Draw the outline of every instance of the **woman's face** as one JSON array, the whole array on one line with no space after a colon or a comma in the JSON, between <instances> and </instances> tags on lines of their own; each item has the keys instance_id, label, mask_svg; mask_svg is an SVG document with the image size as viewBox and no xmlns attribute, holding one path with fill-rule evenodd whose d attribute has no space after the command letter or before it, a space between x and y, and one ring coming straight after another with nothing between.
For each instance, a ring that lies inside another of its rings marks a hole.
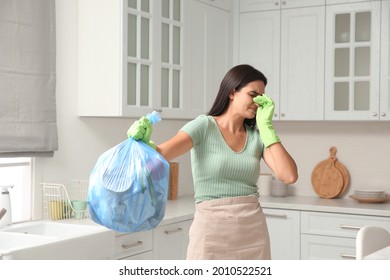
<instances>
[{"instance_id":1,"label":"woman's face","mask_svg":"<svg viewBox=\"0 0 390 280\"><path fill-rule=\"evenodd\" d=\"M264 94L265 90L265 86L264 82L260 81L255 81L248 83L245 87L241 88L238 92L235 92L231 95L232 103L231 105L234 106L234 111L241 114L244 118L251 119L255 117L258 107L256 103L254 103L253 98L259 95Z\"/></svg>"}]
</instances>

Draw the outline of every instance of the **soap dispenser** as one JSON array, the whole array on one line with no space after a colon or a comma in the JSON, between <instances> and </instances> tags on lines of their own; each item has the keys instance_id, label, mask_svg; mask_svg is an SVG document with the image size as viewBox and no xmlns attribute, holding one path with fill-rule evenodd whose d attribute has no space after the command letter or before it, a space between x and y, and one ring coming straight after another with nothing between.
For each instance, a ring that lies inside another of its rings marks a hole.
<instances>
[{"instance_id":1,"label":"soap dispenser","mask_svg":"<svg viewBox=\"0 0 390 280\"><path fill-rule=\"evenodd\" d=\"M1 187L0 185L1 190L0 199L0 228L2 228L12 223L11 204L9 189L13 187L12 185L2 185Z\"/></svg>"}]
</instances>

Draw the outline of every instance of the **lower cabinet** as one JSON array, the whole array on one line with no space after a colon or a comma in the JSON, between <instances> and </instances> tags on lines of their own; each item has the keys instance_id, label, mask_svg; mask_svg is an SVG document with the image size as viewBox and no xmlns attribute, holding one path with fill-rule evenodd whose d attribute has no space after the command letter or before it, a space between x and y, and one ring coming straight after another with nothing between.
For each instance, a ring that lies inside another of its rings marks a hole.
<instances>
[{"instance_id":1,"label":"lower cabinet","mask_svg":"<svg viewBox=\"0 0 390 280\"><path fill-rule=\"evenodd\" d=\"M266 208L263 207L263 211L266 216L271 242L271 251L272 259L277 260L292 260L296 259L309 260L352 260L356 259L356 235L360 228L367 225L375 225L390 229L390 217L335 213L323 212Z\"/></svg>"},{"instance_id":2,"label":"lower cabinet","mask_svg":"<svg viewBox=\"0 0 390 280\"><path fill-rule=\"evenodd\" d=\"M186 260L186 253L189 240L189 228L193 220L191 219L159 226L153 230L143 232L129 233L117 233L115 243L115 252L113 256L110 256L110 259L125 260L151 260L155 259L160 260Z\"/></svg>"},{"instance_id":3,"label":"lower cabinet","mask_svg":"<svg viewBox=\"0 0 390 280\"><path fill-rule=\"evenodd\" d=\"M189 230L192 220L188 220L180 222L165 225L157 227L154 231L153 240L153 259L164 260L185 260L186 256L187 248L189 240Z\"/></svg>"},{"instance_id":4,"label":"lower cabinet","mask_svg":"<svg viewBox=\"0 0 390 280\"><path fill-rule=\"evenodd\" d=\"M272 260L300 260L300 212L298 211L287 210L277 209L271 209L263 208L263 211L266 217L270 237L271 247L271 256Z\"/></svg>"},{"instance_id":5,"label":"lower cabinet","mask_svg":"<svg viewBox=\"0 0 390 280\"><path fill-rule=\"evenodd\" d=\"M115 254L110 259L148 259L146 258L152 259L153 241L153 231L147 231L145 232L140 232L124 234L118 233L117 234L115 242Z\"/></svg>"},{"instance_id":6,"label":"lower cabinet","mask_svg":"<svg viewBox=\"0 0 390 280\"><path fill-rule=\"evenodd\" d=\"M390 218L384 217L360 215L317 212L309 212L301 211L301 259L308 260L308 259L321 260L352 260L356 259L356 235L360 228L367 225L375 225L384 227L390 230Z\"/></svg>"}]
</instances>

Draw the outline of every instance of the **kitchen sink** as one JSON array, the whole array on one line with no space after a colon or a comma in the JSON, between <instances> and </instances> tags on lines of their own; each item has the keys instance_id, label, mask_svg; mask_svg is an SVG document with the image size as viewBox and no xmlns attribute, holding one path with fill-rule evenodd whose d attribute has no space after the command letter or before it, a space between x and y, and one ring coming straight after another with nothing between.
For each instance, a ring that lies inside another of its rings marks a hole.
<instances>
[{"instance_id":1,"label":"kitchen sink","mask_svg":"<svg viewBox=\"0 0 390 280\"><path fill-rule=\"evenodd\" d=\"M0 252L2 252L15 248L23 248L27 246L34 246L43 244L51 241L57 239L53 237L42 236L26 235L28 236L18 234L14 234L9 232L5 232L1 231L0 234Z\"/></svg>"},{"instance_id":2,"label":"kitchen sink","mask_svg":"<svg viewBox=\"0 0 390 280\"><path fill-rule=\"evenodd\" d=\"M51 237L63 238L86 234L96 232L97 228L96 226L84 225L64 223L51 222L47 221L40 222L34 222L26 224L17 225L12 227L8 229L2 230L5 232L10 232L21 233L29 235L37 235Z\"/></svg>"},{"instance_id":3,"label":"kitchen sink","mask_svg":"<svg viewBox=\"0 0 390 280\"><path fill-rule=\"evenodd\" d=\"M79 224L63 222L41 221L34 221L13 225L0 230L0 259L22 259L26 260L33 259L63 259L107 259L114 253L115 243L115 232L99 225L91 224Z\"/></svg>"}]
</instances>

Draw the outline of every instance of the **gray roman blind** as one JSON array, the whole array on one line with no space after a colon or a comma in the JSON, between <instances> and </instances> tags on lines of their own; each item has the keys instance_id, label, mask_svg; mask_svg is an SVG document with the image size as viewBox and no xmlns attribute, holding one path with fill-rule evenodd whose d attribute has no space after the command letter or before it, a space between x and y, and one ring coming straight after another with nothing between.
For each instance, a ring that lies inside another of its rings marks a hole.
<instances>
[{"instance_id":1,"label":"gray roman blind","mask_svg":"<svg viewBox=\"0 0 390 280\"><path fill-rule=\"evenodd\" d=\"M56 59L55 30L55 0L0 0L0 157L39 156L52 156L54 151L58 149L58 141L56 119L56 101L55 97L56 79L55 65Z\"/></svg>"}]
</instances>

